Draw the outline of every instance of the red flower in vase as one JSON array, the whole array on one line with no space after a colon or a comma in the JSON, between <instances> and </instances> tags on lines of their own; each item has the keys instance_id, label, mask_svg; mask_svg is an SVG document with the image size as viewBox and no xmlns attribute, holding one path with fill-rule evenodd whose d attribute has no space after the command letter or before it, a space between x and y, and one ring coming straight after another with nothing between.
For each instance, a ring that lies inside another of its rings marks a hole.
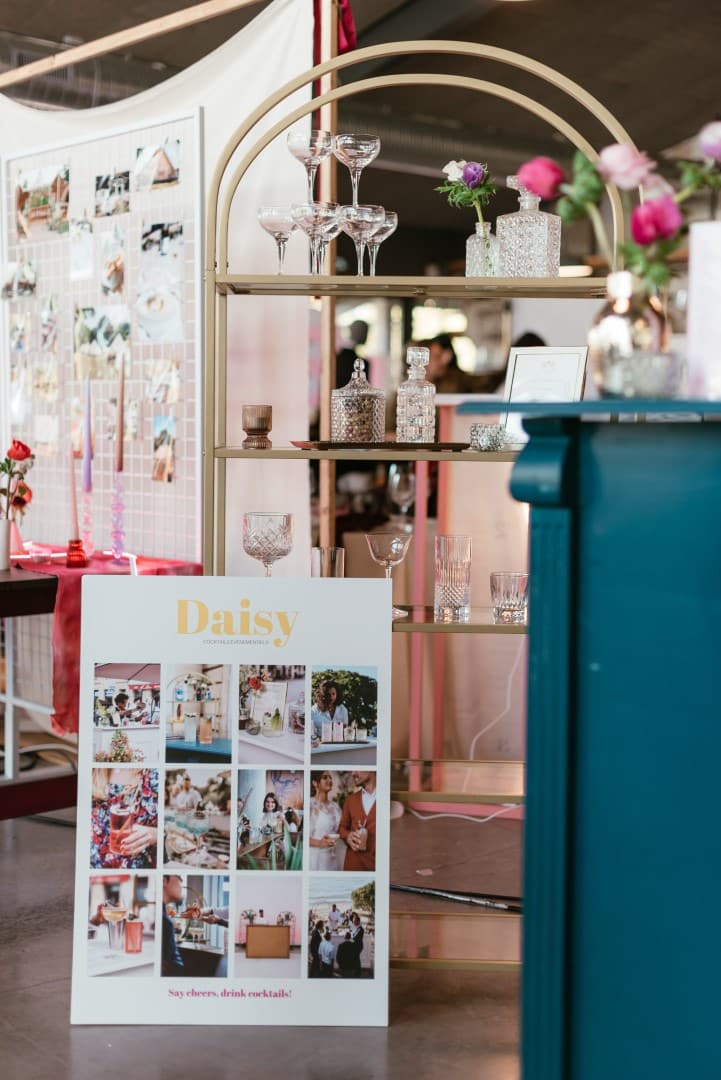
<instances>
[{"instance_id":1,"label":"red flower in vase","mask_svg":"<svg viewBox=\"0 0 721 1080\"><path fill-rule=\"evenodd\" d=\"M7 452L6 456L14 461L23 461L32 456L32 451L26 444L19 440L13 439L10 447Z\"/></svg>"}]
</instances>

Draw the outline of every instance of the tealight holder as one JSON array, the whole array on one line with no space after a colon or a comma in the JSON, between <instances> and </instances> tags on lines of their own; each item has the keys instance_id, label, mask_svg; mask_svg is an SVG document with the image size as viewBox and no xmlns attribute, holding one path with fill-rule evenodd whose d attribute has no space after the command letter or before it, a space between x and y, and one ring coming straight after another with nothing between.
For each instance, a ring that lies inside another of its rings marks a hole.
<instances>
[{"instance_id":1,"label":"tealight holder","mask_svg":"<svg viewBox=\"0 0 721 1080\"><path fill-rule=\"evenodd\" d=\"M88 562L84 548L81 540L77 538L73 538L68 541L66 560L66 567L81 568L87 567Z\"/></svg>"},{"instance_id":2,"label":"tealight holder","mask_svg":"<svg viewBox=\"0 0 721 1080\"><path fill-rule=\"evenodd\" d=\"M480 451L501 451L507 446L507 435L504 427L498 424L492 425L476 423L471 425L470 432L470 442L473 449Z\"/></svg>"},{"instance_id":3,"label":"tealight holder","mask_svg":"<svg viewBox=\"0 0 721 1080\"><path fill-rule=\"evenodd\" d=\"M267 449L272 448L272 443L267 436L272 428L272 405L243 405L242 410L242 427L247 436L242 445L244 449Z\"/></svg>"}]
</instances>

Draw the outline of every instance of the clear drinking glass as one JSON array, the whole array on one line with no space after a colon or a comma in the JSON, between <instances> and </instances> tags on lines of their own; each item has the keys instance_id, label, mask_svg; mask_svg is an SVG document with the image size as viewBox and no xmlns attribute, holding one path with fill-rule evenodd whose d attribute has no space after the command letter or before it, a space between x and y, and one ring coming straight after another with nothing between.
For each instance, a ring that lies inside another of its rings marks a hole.
<instances>
[{"instance_id":1,"label":"clear drinking glass","mask_svg":"<svg viewBox=\"0 0 721 1080\"><path fill-rule=\"evenodd\" d=\"M334 139L333 151L337 159L349 169L353 191L352 200L354 206L358 205L358 187L361 171L378 156L380 149L380 137L365 133L355 134L338 134Z\"/></svg>"},{"instance_id":2,"label":"clear drinking glass","mask_svg":"<svg viewBox=\"0 0 721 1080\"><path fill-rule=\"evenodd\" d=\"M521 624L526 622L527 618L528 592L528 574L517 572L492 572L490 576L491 597L494 623L504 623Z\"/></svg>"},{"instance_id":3,"label":"clear drinking glass","mask_svg":"<svg viewBox=\"0 0 721 1080\"><path fill-rule=\"evenodd\" d=\"M354 242L356 250L358 265L357 275L364 276L364 259L366 244L377 228L383 223L385 215L385 209L377 205L359 205L355 204L351 206L341 206L338 211L342 229Z\"/></svg>"},{"instance_id":4,"label":"clear drinking glass","mask_svg":"<svg viewBox=\"0 0 721 1080\"><path fill-rule=\"evenodd\" d=\"M265 576L270 578L272 564L290 553L293 543L293 514L251 512L243 515L242 530L242 546L246 554L261 561L265 569Z\"/></svg>"},{"instance_id":5,"label":"clear drinking glass","mask_svg":"<svg viewBox=\"0 0 721 1080\"><path fill-rule=\"evenodd\" d=\"M276 242L278 255L278 274L282 274L287 242L291 234L297 227L289 207L266 206L259 208L257 214L259 223L266 231L272 235Z\"/></svg>"},{"instance_id":6,"label":"clear drinking glass","mask_svg":"<svg viewBox=\"0 0 721 1080\"><path fill-rule=\"evenodd\" d=\"M435 540L434 615L434 621L445 623L457 623L468 622L470 617L471 586L471 537L466 535L438 535Z\"/></svg>"},{"instance_id":7,"label":"clear drinking glass","mask_svg":"<svg viewBox=\"0 0 721 1080\"><path fill-rule=\"evenodd\" d=\"M309 131L297 129L289 132L287 138L287 146L293 156L305 166L308 184L308 199L311 203L314 199L314 186L317 170L322 161L329 156L333 148L333 137L331 133L323 130L313 130Z\"/></svg>"},{"instance_id":8,"label":"clear drinking glass","mask_svg":"<svg viewBox=\"0 0 721 1080\"><path fill-rule=\"evenodd\" d=\"M388 580L392 580L392 568L402 562L406 555L411 538L411 534L406 532L374 532L365 534L366 539L371 556L375 562L384 567L385 575ZM397 619L407 617L408 613L396 607L392 607L392 618Z\"/></svg>"},{"instance_id":9,"label":"clear drinking glass","mask_svg":"<svg viewBox=\"0 0 721 1080\"><path fill-rule=\"evenodd\" d=\"M311 552L311 577L344 577L344 560L345 552L343 547L312 547Z\"/></svg>"},{"instance_id":10,"label":"clear drinking glass","mask_svg":"<svg viewBox=\"0 0 721 1080\"><path fill-rule=\"evenodd\" d=\"M127 905L120 902L105 901L102 908L102 914L108 928L109 948L115 953L124 949L126 921L129 912Z\"/></svg>"},{"instance_id":11,"label":"clear drinking glass","mask_svg":"<svg viewBox=\"0 0 721 1080\"><path fill-rule=\"evenodd\" d=\"M376 272L376 262L378 250L382 242L388 238L395 232L398 225L398 214L393 211L386 211L384 220L373 233L367 243L370 265L370 275L374 276Z\"/></svg>"},{"instance_id":12,"label":"clear drinking glass","mask_svg":"<svg viewBox=\"0 0 721 1080\"><path fill-rule=\"evenodd\" d=\"M318 246L317 273L322 275L327 248L329 243L338 236L341 231L342 226L339 216L334 221L330 222L323 228Z\"/></svg>"},{"instance_id":13,"label":"clear drinking glass","mask_svg":"<svg viewBox=\"0 0 721 1080\"><path fill-rule=\"evenodd\" d=\"M309 239L311 254L311 274L318 274L320 270L320 243L336 224L339 218L339 206L334 203L311 202L300 204L294 204L291 209L293 219L300 228L305 232Z\"/></svg>"},{"instance_id":14,"label":"clear drinking glass","mask_svg":"<svg viewBox=\"0 0 721 1080\"><path fill-rule=\"evenodd\" d=\"M402 517L399 527L404 531L412 532L412 525L408 517L408 511L414 502L416 489L415 466L410 462L392 464L389 470L387 486L391 501L401 509Z\"/></svg>"}]
</instances>

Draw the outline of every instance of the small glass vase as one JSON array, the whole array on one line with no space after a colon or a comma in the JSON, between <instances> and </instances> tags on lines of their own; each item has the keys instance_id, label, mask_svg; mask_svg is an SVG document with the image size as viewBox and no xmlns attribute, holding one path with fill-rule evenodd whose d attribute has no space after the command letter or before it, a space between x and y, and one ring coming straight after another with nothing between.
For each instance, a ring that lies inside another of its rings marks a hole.
<instances>
[{"instance_id":1,"label":"small glass vase","mask_svg":"<svg viewBox=\"0 0 721 1080\"><path fill-rule=\"evenodd\" d=\"M475 226L475 233L466 240L466 262L465 271L466 277L487 277L498 276L498 239L491 233L491 223L478 221Z\"/></svg>"},{"instance_id":2,"label":"small glass vase","mask_svg":"<svg viewBox=\"0 0 721 1080\"><path fill-rule=\"evenodd\" d=\"M682 389L683 365L679 355L668 351L669 329L662 305L658 298L644 295L637 280L627 270L610 273L607 279L607 301L596 318L588 334L589 358L596 387L601 397L623 399L640 398L678 398Z\"/></svg>"}]
</instances>

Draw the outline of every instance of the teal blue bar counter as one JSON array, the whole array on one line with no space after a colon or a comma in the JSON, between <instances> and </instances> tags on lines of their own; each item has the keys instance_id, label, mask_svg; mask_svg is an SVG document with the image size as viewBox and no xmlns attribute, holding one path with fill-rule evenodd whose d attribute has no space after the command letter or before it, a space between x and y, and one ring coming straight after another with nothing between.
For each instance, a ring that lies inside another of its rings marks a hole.
<instances>
[{"instance_id":1,"label":"teal blue bar counter","mask_svg":"<svg viewBox=\"0 0 721 1080\"><path fill-rule=\"evenodd\" d=\"M530 438L514 466L510 488L515 498L530 503L529 682L522 1006L522 1080L717 1080L721 1075L719 987L721 972L721 451L721 403L682 402L600 403L573 406L533 408L541 416L523 421ZM703 415L703 422L609 423L592 419L600 411Z\"/></svg>"}]
</instances>

